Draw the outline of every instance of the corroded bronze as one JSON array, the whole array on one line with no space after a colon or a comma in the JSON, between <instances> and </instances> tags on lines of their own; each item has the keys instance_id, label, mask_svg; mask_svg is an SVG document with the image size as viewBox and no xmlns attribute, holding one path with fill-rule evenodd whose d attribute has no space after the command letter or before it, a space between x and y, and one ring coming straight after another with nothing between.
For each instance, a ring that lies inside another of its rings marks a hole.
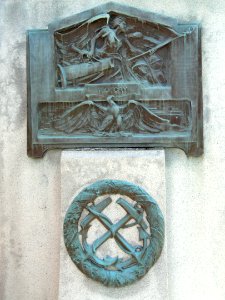
<instances>
[{"instance_id":1,"label":"corroded bronze","mask_svg":"<svg viewBox=\"0 0 225 300\"><path fill-rule=\"evenodd\" d=\"M103 5L57 22L50 24L48 30L29 30L28 35L28 155L35 157L41 157L46 150L57 148L104 147L176 147L183 149L188 155L198 156L203 152L202 123L201 72L200 41L200 30L198 24L181 24L175 20L133 8L113 3Z\"/></svg>"},{"instance_id":2,"label":"corroded bronze","mask_svg":"<svg viewBox=\"0 0 225 300\"><path fill-rule=\"evenodd\" d=\"M130 284L143 277L156 262L160 255L163 247L164 239L164 219L159 207L155 200L142 188L129 182L118 180L102 180L94 183L83 190L75 197L66 214L64 221L64 240L68 253L72 260L81 271L89 277L102 283L107 286L118 287ZM110 256L106 255L99 257L97 250L109 239L114 239L119 248L129 257L125 258L117 255ZM115 203L124 209L124 216L115 223L106 215L104 211L112 202L111 195L120 195ZM87 241L90 228L97 219L106 230L105 233L99 236L91 243ZM124 232L135 226L139 233L139 237L135 243L130 241L125 237ZM95 202L100 195L104 198L99 202ZM83 213L85 210L89 213L84 216Z\"/></svg>"}]
</instances>

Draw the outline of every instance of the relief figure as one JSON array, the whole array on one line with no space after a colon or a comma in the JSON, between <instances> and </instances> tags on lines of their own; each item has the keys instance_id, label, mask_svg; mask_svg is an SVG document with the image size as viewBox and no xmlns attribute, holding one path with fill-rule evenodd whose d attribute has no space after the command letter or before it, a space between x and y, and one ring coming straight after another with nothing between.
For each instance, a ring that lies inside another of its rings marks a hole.
<instances>
[{"instance_id":1,"label":"relief figure","mask_svg":"<svg viewBox=\"0 0 225 300\"><path fill-rule=\"evenodd\" d=\"M138 20L135 24L128 23L123 15L117 15L103 14L95 17L85 22L78 27L65 34L57 32L55 36L57 53L57 76L59 85L63 87L70 85L75 86L79 84L92 83L96 84L106 82L133 82L145 84L164 84L167 82L164 62L161 56L156 52L183 35L176 32L171 28L167 28L167 35L155 29L150 32L150 28L146 33L143 29L145 25L140 25Z\"/></svg>"},{"instance_id":2,"label":"relief figure","mask_svg":"<svg viewBox=\"0 0 225 300\"><path fill-rule=\"evenodd\" d=\"M98 135L114 136L123 135L131 135L137 133L158 133L162 131L173 130L182 131L186 128L176 124L172 124L169 120L156 115L150 109L147 104L134 100L130 100L123 104L117 104L113 95L107 97L104 105L90 100L84 101L65 111L62 115L57 117L53 124L54 128L65 133L90 133Z\"/></svg>"}]
</instances>

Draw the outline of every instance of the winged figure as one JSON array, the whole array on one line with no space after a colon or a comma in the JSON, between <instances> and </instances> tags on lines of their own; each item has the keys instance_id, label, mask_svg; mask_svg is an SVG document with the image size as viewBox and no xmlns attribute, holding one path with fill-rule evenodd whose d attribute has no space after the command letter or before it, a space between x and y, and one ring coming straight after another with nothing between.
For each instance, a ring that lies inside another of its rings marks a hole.
<instances>
[{"instance_id":1,"label":"winged figure","mask_svg":"<svg viewBox=\"0 0 225 300\"><path fill-rule=\"evenodd\" d=\"M176 32L170 27L147 23L143 24L140 20L130 18L120 15L115 15L107 13L96 16L84 22L77 27L61 32L56 32L55 36L58 70L60 75L69 74L66 85L73 85L89 83L114 82L122 81L133 81L151 84L159 84L166 83L165 66L163 59L157 51L170 43L174 40L185 35ZM107 59L111 59L114 63L107 63L107 67L103 67ZM77 64L82 68L82 72L78 72ZM71 77L71 65L75 68ZM62 83L62 79L59 75L59 82Z\"/></svg>"},{"instance_id":2,"label":"winged figure","mask_svg":"<svg viewBox=\"0 0 225 300\"><path fill-rule=\"evenodd\" d=\"M116 104L114 96L108 96L105 104L101 104L89 100L82 102L67 110L53 122L53 127L58 130L68 134L75 133L77 134L82 133L90 133L100 135L125 135L134 133L158 133L162 131L172 130L183 131L184 127L179 125L173 124L167 119L158 116L152 112L146 104L135 100L130 100L125 104Z\"/></svg>"}]
</instances>

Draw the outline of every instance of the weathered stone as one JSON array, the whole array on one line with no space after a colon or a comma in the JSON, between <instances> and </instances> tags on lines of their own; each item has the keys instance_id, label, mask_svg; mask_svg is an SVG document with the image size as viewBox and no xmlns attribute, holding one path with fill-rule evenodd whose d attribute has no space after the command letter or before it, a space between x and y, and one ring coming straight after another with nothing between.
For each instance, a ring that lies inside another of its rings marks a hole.
<instances>
[{"instance_id":1,"label":"weathered stone","mask_svg":"<svg viewBox=\"0 0 225 300\"><path fill-rule=\"evenodd\" d=\"M85 187L98 180L107 179L129 181L143 188L155 199L163 213L165 220L166 218L165 163L164 150L151 151L102 151L98 152L94 151L63 151L61 159L61 205L62 209L61 224L61 229L64 221L65 214L73 198ZM65 248L62 229L60 261L60 273L59 300L78 299L110 299L112 296L118 299L136 299L138 294L139 299L148 298L162 300L167 299L168 294L167 279L167 272L166 243L159 259L156 263L145 276L137 282L127 287L117 288L112 288L106 287L88 278L82 273L78 269L72 261ZM121 252L112 240L102 248L99 255L104 257L107 254L111 256L116 254L121 256ZM110 214L110 218L116 222L121 218L124 213L115 203L112 207L107 210L107 215ZM96 235L102 232L102 226L99 222L90 234L89 240L96 239ZM134 230L126 232L126 237L135 243L138 239L138 233Z\"/></svg>"},{"instance_id":2,"label":"weathered stone","mask_svg":"<svg viewBox=\"0 0 225 300\"><path fill-rule=\"evenodd\" d=\"M87 9L87 0L11 1L2 0L0 6L1 23L0 62L1 69L0 76L1 96L0 119L0 223L1 238L0 263L0 299L9 300L37 300L44 299L53 300L57 299L58 281L58 241L61 229L58 224L60 212L60 170L60 152L49 151L43 160L35 161L27 157L26 152L27 131L26 120L26 40L25 30L29 29L47 28L47 24L58 18L62 19L72 14ZM162 1L154 0L121 0L122 3L182 20L195 20L202 24L202 44L204 116L205 154L198 158L187 158L183 152L177 149L166 149L167 217L169 282L169 292L171 300L213 300L224 300L225 290L224 280L225 276L225 220L224 216L225 202L224 174L225 166L225 134L224 126L225 104L224 100L225 90L224 54L225 44L225 1L166 0ZM106 0L90 1L88 5L92 6L104 4Z\"/></svg>"}]
</instances>

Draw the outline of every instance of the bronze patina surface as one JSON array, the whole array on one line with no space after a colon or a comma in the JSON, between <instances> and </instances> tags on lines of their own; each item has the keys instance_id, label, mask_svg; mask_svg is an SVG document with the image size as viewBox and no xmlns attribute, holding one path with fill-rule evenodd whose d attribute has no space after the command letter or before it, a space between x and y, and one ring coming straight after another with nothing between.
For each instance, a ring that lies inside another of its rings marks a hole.
<instances>
[{"instance_id":1,"label":"bronze patina surface","mask_svg":"<svg viewBox=\"0 0 225 300\"><path fill-rule=\"evenodd\" d=\"M156 262L160 255L164 244L164 219L160 209L156 201L141 187L125 181L105 179L94 183L85 188L76 196L69 207L64 220L64 240L68 253L72 260L81 271L89 277L102 283L107 286L118 287L124 286L130 284L143 277ZM99 258L98 249L110 239L114 239L118 246L127 257L120 256L114 254L113 256L105 255ZM104 210L112 203L111 195L119 196L115 203L124 210L124 216L114 224ZM106 230L105 233L95 238L92 243L88 242L90 228L97 219ZM136 227L139 233L139 238L131 243L126 237L125 232L132 227ZM103 196L100 202L95 202L99 196ZM84 217L83 213L85 210L88 212Z\"/></svg>"},{"instance_id":2,"label":"bronze patina surface","mask_svg":"<svg viewBox=\"0 0 225 300\"><path fill-rule=\"evenodd\" d=\"M155 147L177 147L182 149L189 155L197 156L203 153L202 121L201 64L200 29L198 24L181 23L176 20L134 8L113 3L103 5L50 24L47 30L29 30L27 36L28 103L28 155L34 157L42 157L44 152L49 149L66 148L99 147L140 147L144 148Z\"/></svg>"}]
</instances>

